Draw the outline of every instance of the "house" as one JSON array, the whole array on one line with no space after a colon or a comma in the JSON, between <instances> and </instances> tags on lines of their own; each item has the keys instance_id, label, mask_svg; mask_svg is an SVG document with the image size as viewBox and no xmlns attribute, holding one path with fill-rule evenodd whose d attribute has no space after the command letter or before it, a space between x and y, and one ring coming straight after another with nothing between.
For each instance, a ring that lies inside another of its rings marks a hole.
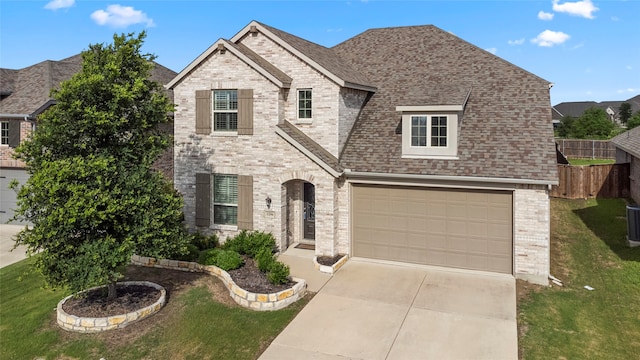
<instances>
[{"instance_id":1,"label":"house","mask_svg":"<svg viewBox=\"0 0 640 360\"><path fill-rule=\"evenodd\" d=\"M621 104L625 102L629 103L631 106L631 112L634 113L640 110L640 94L624 101L610 101L596 102L592 101L576 102L562 102L552 107L552 120L554 124L559 124L561 120L564 116L578 117L582 116L585 111L592 107L600 108L606 112L609 117L609 119L617 124L620 124L619 111Z\"/></svg>"},{"instance_id":2,"label":"house","mask_svg":"<svg viewBox=\"0 0 640 360\"><path fill-rule=\"evenodd\" d=\"M630 163L630 197L638 204L640 204L640 127L635 127L611 139L611 143L616 147L616 163Z\"/></svg>"},{"instance_id":3,"label":"house","mask_svg":"<svg viewBox=\"0 0 640 360\"><path fill-rule=\"evenodd\" d=\"M7 187L14 178L23 184L28 178L24 163L13 158L14 148L31 133L36 125L36 117L55 104L55 100L50 97L51 90L58 87L60 83L69 79L82 68L82 56L78 54L59 61L44 61L19 70L0 68L0 224L7 223L13 216L13 210L16 206L16 193ZM177 74L173 71L157 63L150 76L164 85ZM155 165L172 179L172 152L167 152ZM172 132L172 126L165 129ZM173 96L168 91L167 96Z\"/></svg>"},{"instance_id":4,"label":"house","mask_svg":"<svg viewBox=\"0 0 640 360\"><path fill-rule=\"evenodd\" d=\"M558 182L550 107L550 83L434 26L414 26L368 30L329 49L254 20L229 39L218 39L166 85L174 91L174 185L184 197L185 221L193 232L216 233L224 240L242 230L260 230L273 233L282 251L295 244L313 244L317 255L337 255L510 274L534 282L547 284L549 274L550 212L549 187Z\"/></svg>"}]
</instances>

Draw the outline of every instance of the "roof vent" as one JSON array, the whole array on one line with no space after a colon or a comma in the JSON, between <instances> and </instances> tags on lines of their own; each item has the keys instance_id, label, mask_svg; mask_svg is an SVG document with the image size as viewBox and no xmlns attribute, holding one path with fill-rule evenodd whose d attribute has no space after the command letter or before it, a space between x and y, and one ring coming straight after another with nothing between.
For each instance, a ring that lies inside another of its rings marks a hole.
<instances>
[{"instance_id":1,"label":"roof vent","mask_svg":"<svg viewBox=\"0 0 640 360\"><path fill-rule=\"evenodd\" d=\"M218 51L222 54L224 54L226 50L225 47L226 46L222 43L219 43L218 46Z\"/></svg>"},{"instance_id":2,"label":"roof vent","mask_svg":"<svg viewBox=\"0 0 640 360\"><path fill-rule=\"evenodd\" d=\"M255 25L251 25L249 31L250 33L255 34L258 32L257 27Z\"/></svg>"}]
</instances>

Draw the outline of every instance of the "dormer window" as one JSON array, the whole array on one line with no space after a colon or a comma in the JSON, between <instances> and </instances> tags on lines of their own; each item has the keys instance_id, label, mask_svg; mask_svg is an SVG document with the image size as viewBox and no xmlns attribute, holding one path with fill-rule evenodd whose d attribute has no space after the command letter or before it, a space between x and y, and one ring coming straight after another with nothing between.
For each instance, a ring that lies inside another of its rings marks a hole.
<instances>
[{"instance_id":1,"label":"dormer window","mask_svg":"<svg viewBox=\"0 0 640 360\"><path fill-rule=\"evenodd\" d=\"M439 106L425 107L412 106L408 107L397 107L397 110L402 112L402 158L444 158L457 159L457 137L458 119L460 112L457 107L445 107Z\"/></svg>"}]
</instances>

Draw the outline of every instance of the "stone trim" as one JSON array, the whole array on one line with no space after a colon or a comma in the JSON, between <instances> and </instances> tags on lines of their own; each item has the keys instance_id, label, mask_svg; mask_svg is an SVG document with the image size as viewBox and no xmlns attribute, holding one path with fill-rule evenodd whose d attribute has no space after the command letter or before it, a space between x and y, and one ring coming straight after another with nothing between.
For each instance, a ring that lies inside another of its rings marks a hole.
<instances>
[{"instance_id":1,"label":"stone trim","mask_svg":"<svg viewBox=\"0 0 640 360\"><path fill-rule=\"evenodd\" d=\"M63 304L75 295L68 296L59 302L57 306L57 323L63 329L68 331L84 333L92 333L105 331L119 328L123 328L130 324L141 320L159 311L166 304L166 290L161 286L152 282L142 281L128 281L126 282L118 282L117 285L139 285L151 287L160 290L161 294L160 298L153 304L130 313L99 318L83 317L67 314L63 309ZM85 292L102 287L98 286L84 291Z\"/></svg>"},{"instance_id":2,"label":"stone trim","mask_svg":"<svg viewBox=\"0 0 640 360\"><path fill-rule=\"evenodd\" d=\"M332 275L340 269L347 261L349 257L347 255L343 255L336 263L330 266L324 265L321 264L317 262L317 256L314 256L313 261L315 269L321 272L330 274Z\"/></svg>"},{"instance_id":3,"label":"stone trim","mask_svg":"<svg viewBox=\"0 0 640 360\"><path fill-rule=\"evenodd\" d=\"M222 281L229 291L230 295L234 301L243 307L253 310L260 311L272 311L282 309L293 303L303 297L306 292L307 285L304 279L292 277L292 280L297 283L291 288L286 289L276 293L264 294L250 292L241 288L235 283L227 272L213 265L204 265L192 262L153 258L133 255L131 263L135 265L175 270L194 272L200 272L215 276Z\"/></svg>"}]
</instances>

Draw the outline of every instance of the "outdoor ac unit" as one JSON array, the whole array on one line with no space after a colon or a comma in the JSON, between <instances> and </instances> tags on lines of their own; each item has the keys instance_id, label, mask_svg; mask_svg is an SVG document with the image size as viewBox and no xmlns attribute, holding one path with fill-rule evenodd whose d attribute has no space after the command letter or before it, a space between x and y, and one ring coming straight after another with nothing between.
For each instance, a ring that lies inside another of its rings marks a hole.
<instances>
[{"instance_id":1,"label":"outdoor ac unit","mask_svg":"<svg viewBox=\"0 0 640 360\"><path fill-rule=\"evenodd\" d=\"M630 246L640 246L640 205L629 205L626 207L627 211L627 224L628 236L627 238Z\"/></svg>"}]
</instances>

